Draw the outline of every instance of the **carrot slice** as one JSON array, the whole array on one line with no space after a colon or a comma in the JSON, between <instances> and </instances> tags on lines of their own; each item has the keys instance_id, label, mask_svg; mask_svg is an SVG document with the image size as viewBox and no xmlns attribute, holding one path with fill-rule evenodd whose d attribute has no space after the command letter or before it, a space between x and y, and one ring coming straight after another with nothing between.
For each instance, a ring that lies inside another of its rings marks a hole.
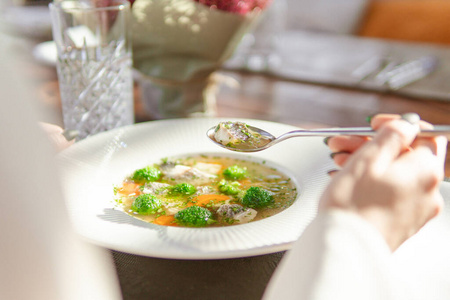
<instances>
[{"instance_id":1,"label":"carrot slice","mask_svg":"<svg viewBox=\"0 0 450 300\"><path fill-rule=\"evenodd\" d=\"M175 221L174 215L162 215L154 220L153 223L155 224L167 226L178 226L178 225Z\"/></svg>"},{"instance_id":2,"label":"carrot slice","mask_svg":"<svg viewBox=\"0 0 450 300\"><path fill-rule=\"evenodd\" d=\"M140 195L141 193L140 188L139 190L140 185L135 183L129 182L124 182L122 186L118 191L120 193L124 195L128 195L133 194Z\"/></svg>"},{"instance_id":3,"label":"carrot slice","mask_svg":"<svg viewBox=\"0 0 450 300\"><path fill-rule=\"evenodd\" d=\"M220 203L218 202L229 200L230 198L229 196L218 194L203 194L205 195L200 195L192 199L192 202L189 203L185 206L189 207L194 205L201 206L205 207L207 204L212 203Z\"/></svg>"},{"instance_id":4,"label":"carrot slice","mask_svg":"<svg viewBox=\"0 0 450 300\"><path fill-rule=\"evenodd\" d=\"M250 179L246 178L238 181L241 185L246 186L251 184L251 183Z\"/></svg>"}]
</instances>

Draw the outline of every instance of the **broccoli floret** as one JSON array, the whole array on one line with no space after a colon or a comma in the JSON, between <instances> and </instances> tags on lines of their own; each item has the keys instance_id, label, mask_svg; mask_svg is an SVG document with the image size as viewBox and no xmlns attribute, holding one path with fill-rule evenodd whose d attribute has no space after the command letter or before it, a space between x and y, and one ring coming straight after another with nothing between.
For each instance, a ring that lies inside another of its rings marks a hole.
<instances>
[{"instance_id":1,"label":"broccoli floret","mask_svg":"<svg viewBox=\"0 0 450 300\"><path fill-rule=\"evenodd\" d=\"M155 196L151 194L143 194L136 197L131 206L132 210L140 214L147 215L151 214L155 214L161 207L161 203L159 199Z\"/></svg>"},{"instance_id":2,"label":"broccoli floret","mask_svg":"<svg viewBox=\"0 0 450 300\"><path fill-rule=\"evenodd\" d=\"M238 165L234 165L229 167L223 171L223 175L226 176L224 177L230 180L239 180L243 179L247 176L247 172L246 168L239 167Z\"/></svg>"},{"instance_id":3,"label":"broccoli floret","mask_svg":"<svg viewBox=\"0 0 450 300\"><path fill-rule=\"evenodd\" d=\"M137 182L153 182L159 180L161 177L161 171L155 167L153 167L147 166L147 167L140 169L136 170L132 176L131 179Z\"/></svg>"},{"instance_id":4,"label":"broccoli floret","mask_svg":"<svg viewBox=\"0 0 450 300\"><path fill-rule=\"evenodd\" d=\"M181 183L171 187L169 193L173 195L190 195L194 194L197 190L192 184L185 183Z\"/></svg>"},{"instance_id":5,"label":"broccoli floret","mask_svg":"<svg viewBox=\"0 0 450 300\"><path fill-rule=\"evenodd\" d=\"M239 189L240 185L240 183L235 181L230 183L225 180L223 180L219 182L219 191L225 194L230 195L237 195L241 190Z\"/></svg>"},{"instance_id":6,"label":"broccoli floret","mask_svg":"<svg viewBox=\"0 0 450 300\"><path fill-rule=\"evenodd\" d=\"M262 188L258 187L250 187L246 192L243 198L242 199L242 203L246 206L252 208L259 208L269 206L269 205L274 203L274 199L272 194L268 191Z\"/></svg>"},{"instance_id":7,"label":"broccoli floret","mask_svg":"<svg viewBox=\"0 0 450 300\"><path fill-rule=\"evenodd\" d=\"M208 209L198 206L191 206L176 213L174 217L177 222L182 225L192 227L202 227L210 224L213 220L211 219L212 213Z\"/></svg>"}]
</instances>

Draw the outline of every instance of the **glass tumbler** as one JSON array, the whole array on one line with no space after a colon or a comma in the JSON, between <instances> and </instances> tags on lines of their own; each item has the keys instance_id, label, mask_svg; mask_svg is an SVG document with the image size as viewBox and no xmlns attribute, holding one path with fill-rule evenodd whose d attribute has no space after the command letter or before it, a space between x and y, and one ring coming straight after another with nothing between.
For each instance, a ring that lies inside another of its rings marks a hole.
<instances>
[{"instance_id":1,"label":"glass tumbler","mask_svg":"<svg viewBox=\"0 0 450 300\"><path fill-rule=\"evenodd\" d=\"M127 0L91 0L87 1L64 0L49 4L51 14L53 35L58 54L57 68L62 104L63 118L65 130L75 132L76 140L80 140L96 133L134 123L131 41L129 37L129 14L130 6Z\"/></svg>"}]
</instances>

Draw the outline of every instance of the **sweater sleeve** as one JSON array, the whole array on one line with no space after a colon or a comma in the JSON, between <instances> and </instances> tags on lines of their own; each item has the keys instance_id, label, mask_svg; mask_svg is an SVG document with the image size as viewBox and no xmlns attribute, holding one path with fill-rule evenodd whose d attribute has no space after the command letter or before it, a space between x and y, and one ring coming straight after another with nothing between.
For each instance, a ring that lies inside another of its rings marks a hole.
<instances>
[{"instance_id":1,"label":"sweater sleeve","mask_svg":"<svg viewBox=\"0 0 450 300\"><path fill-rule=\"evenodd\" d=\"M325 212L321 212L308 227L290 251L286 255L280 264L266 290L264 300L279 299L325 300L330 299L381 299L385 300L398 299L397 288L390 270L391 251L378 230L357 215L353 213L336 209Z\"/></svg>"}]
</instances>

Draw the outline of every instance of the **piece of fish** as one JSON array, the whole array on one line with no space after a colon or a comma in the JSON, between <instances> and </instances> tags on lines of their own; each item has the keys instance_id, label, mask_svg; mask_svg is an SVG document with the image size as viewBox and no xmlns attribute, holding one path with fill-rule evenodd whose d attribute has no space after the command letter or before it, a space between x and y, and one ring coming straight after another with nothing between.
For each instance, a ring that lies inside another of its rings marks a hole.
<instances>
[{"instance_id":1,"label":"piece of fish","mask_svg":"<svg viewBox=\"0 0 450 300\"><path fill-rule=\"evenodd\" d=\"M245 123L239 122L222 122L219 123L214 135L214 139L218 142L224 145L233 145L237 144L242 143L248 140L251 136L247 127Z\"/></svg>"},{"instance_id":2,"label":"piece of fish","mask_svg":"<svg viewBox=\"0 0 450 300\"><path fill-rule=\"evenodd\" d=\"M166 215L174 215L179 211L185 208L178 203L175 203L167 202L163 204L164 212L165 210Z\"/></svg>"},{"instance_id":3,"label":"piece of fish","mask_svg":"<svg viewBox=\"0 0 450 300\"><path fill-rule=\"evenodd\" d=\"M225 205L221 205L217 211L218 218L221 219L226 219L233 220L240 223L240 224L247 223L254 219L257 215L257 211L253 209L249 208L244 208L243 206L236 204L223 204Z\"/></svg>"},{"instance_id":4,"label":"piece of fish","mask_svg":"<svg viewBox=\"0 0 450 300\"><path fill-rule=\"evenodd\" d=\"M203 172L213 175L218 175L222 169L222 165L221 164L209 163L197 162L193 167Z\"/></svg>"},{"instance_id":5,"label":"piece of fish","mask_svg":"<svg viewBox=\"0 0 450 300\"><path fill-rule=\"evenodd\" d=\"M216 190L210 186L198 186L197 188L197 192L195 193L196 197L197 195L210 194L215 194L216 192Z\"/></svg>"},{"instance_id":6,"label":"piece of fish","mask_svg":"<svg viewBox=\"0 0 450 300\"><path fill-rule=\"evenodd\" d=\"M168 190L169 184L157 182L148 182L150 183L146 183L142 191L145 194L149 194L160 195L167 194Z\"/></svg>"},{"instance_id":7,"label":"piece of fish","mask_svg":"<svg viewBox=\"0 0 450 300\"><path fill-rule=\"evenodd\" d=\"M167 177L174 180L176 182L180 182L186 180L188 180L194 185L202 184L208 182L211 178L215 178L217 175L210 174L197 169L193 167L182 165L170 165L162 167L161 166L161 170L164 174Z\"/></svg>"}]
</instances>

